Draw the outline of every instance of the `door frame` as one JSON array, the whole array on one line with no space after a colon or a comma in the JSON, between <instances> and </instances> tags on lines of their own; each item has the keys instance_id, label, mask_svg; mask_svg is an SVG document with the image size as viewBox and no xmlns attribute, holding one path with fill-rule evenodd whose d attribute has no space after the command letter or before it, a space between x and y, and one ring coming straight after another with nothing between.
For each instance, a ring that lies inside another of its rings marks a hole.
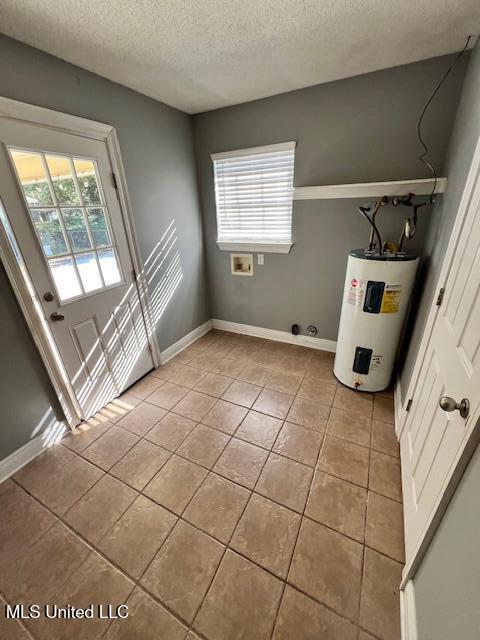
<instances>
[{"instance_id":1,"label":"door frame","mask_svg":"<svg viewBox=\"0 0 480 640\"><path fill-rule=\"evenodd\" d=\"M113 126L22 102L0 96L0 117L42 126L61 132L105 142L113 172L112 178L117 193L129 251L134 271L133 275L137 286L140 303L146 327L148 343L155 368L161 364L160 350L154 332L155 326L151 309L151 301L146 281L144 268L139 249L137 236L133 220L133 213L117 133ZM0 256L30 331L63 410L68 425L73 428L81 422L81 410L61 359L48 323L39 305L36 305L30 292L31 282L27 282L24 274L15 256L2 225L0 225Z\"/></svg>"},{"instance_id":2,"label":"door frame","mask_svg":"<svg viewBox=\"0 0 480 640\"><path fill-rule=\"evenodd\" d=\"M399 408L395 412L395 424L397 436L400 440L407 418L407 410L409 399L414 397L414 393L424 362L437 317L439 308L435 303L441 289L445 284L448 278L455 253L463 228L469 205L474 193L474 188L480 177L480 135L477 141L463 189L454 224L450 236L440 272L435 287L430 309L421 340L407 392L401 400ZM411 558L404 567L400 588L405 589L408 583L415 575L453 495L460 481L464 471L480 439L480 419L477 418L464 442L463 450L457 452L443 484L443 489L436 502L421 534ZM398 378L394 398L400 400L400 386Z\"/></svg>"},{"instance_id":3,"label":"door frame","mask_svg":"<svg viewBox=\"0 0 480 640\"><path fill-rule=\"evenodd\" d=\"M395 392L395 399L400 401L400 405L396 412L396 434L399 439L406 423L408 401L413 395L428 347L439 308L434 302L438 297L448 277L456 248L459 240L477 176L480 172L480 135L476 144L458 208L456 217L448 243L439 276L436 283L429 313L427 318L412 372L411 379L405 395L401 398L400 383L400 376L397 380Z\"/></svg>"}]
</instances>

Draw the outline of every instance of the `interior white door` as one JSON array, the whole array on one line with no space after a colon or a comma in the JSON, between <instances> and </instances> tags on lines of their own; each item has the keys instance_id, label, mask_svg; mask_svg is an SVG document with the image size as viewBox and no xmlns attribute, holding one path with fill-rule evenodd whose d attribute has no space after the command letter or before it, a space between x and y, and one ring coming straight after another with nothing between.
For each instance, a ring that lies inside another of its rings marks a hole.
<instances>
[{"instance_id":1,"label":"interior white door","mask_svg":"<svg viewBox=\"0 0 480 640\"><path fill-rule=\"evenodd\" d=\"M51 328L51 332L84 418L88 418L152 368L153 364L125 229L113 177L107 146L105 142L0 117L0 197L39 302Z\"/></svg>"},{"instance_id":2,"label":"interior white door","mask_svg":"<svg viewBox=\"0 0 480 640\"><path fill-rule=\"evenodd\" d=\"M443 302L438 310L433 329L416 385L412 395L412 404L400 438L404 500L406 560L412 560L433 516L455 467L477 421L480 411L480 172L478 168L470 192L459 236L453 236L447 254L453 256L445 268L448 274L445 281ZM463 418L459 410L447 411L440 407L440 399L444 396L452 397L457 403L466 398L470 405L468 416Z\"/></svg>"}]
</instances>

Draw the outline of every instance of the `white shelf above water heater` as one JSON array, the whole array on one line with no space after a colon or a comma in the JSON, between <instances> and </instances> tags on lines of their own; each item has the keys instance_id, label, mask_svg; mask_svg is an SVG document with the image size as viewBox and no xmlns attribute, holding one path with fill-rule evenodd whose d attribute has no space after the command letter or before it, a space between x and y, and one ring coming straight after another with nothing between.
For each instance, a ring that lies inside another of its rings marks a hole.
<instances>
[{"instance_id":1,"label":"white shelf above water heater","mask_svg":"<svg viewBox=\"0 0 480 640\"><path fill-rule=\"evenodd\" d=\"M370 198L386 196L401 196L413 193L416 195L430 195L432 189L434 185L434 179L419 179L413 180L362 183L315 186L295 187L293 200L324 199L361 198ZM445 193L447 182L447 177L439 177L436 183L435 193Z\"/></svg>"}]
</instances>

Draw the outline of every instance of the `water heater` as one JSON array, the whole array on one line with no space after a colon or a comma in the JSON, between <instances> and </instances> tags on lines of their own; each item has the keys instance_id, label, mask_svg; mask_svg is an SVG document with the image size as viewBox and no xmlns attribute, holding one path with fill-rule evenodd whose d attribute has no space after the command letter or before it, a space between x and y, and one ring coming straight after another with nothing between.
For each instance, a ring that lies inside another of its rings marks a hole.
<instances>
[{"instance_id":1,"label":"water heater","mask_svg":"<svg viewBox=\"0 0 480 640\"><path fill-rule=\"evenodd\" d=\"M401 253L378 252L360 249L349 252L334 368L334 374L341 383L352 388L371 392L384 390L389 386L395 358L402 329L406 314L418 264L418 257Z\"/></svg>"}]
</instances>

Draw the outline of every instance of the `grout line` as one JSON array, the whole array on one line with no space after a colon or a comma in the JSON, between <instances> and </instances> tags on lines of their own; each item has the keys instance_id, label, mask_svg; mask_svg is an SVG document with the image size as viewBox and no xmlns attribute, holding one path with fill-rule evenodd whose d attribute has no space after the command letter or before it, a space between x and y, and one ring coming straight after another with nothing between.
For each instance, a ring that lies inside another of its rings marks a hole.
<instances>
[{"instance_id":1,"label":"grout line","mask_svg":"<svg viewBox=\"0 0 480 640\"><path fill-rule=\"evenodd\" d=\"M370 476L371 454L371 447L373 427L373 402L372 404L370 418L370 431L368 455L367 480L367 489L363 532L364 542L362 556L360 589L358 603L358 619L360 624L363 597L363 592L365 572L365 561L367 533L368 511L369 496L368 495L368 488L370 485Z\"/></svg>"},{"instance_id":2,"label":"grout line","mask_svg":"<svg viewBox=\"0 0 480 640\"><path fill-rule=\"evenodd\" d=\"M23 620L23 619L16 618L15 620L23 631L28 637L29 638L34 640L37 638L36 637L25 624ZM13 603L11 603L4 592L0 591L0 598L6 605L9 604L13 606ZM2 618L5 619L7 618Z\"/></svg>"},{"instance_id":3,"label":"grout line","mask_svg":"<svg viewBox=\"0 0 480 640\"><path fill-rule=\"evenodd\" d=\"M215 573L202 601L195 615L194 619L192 623L192 628L194 624L197 616L202 607L205 600L208 594L222 562L227 550L228 549L241 555L238 551L234 550L230 547L231 542L236 532L246 510L252 499L253 494L260 495L255 492L256 487L262 474L265 467L270 457L270 449L263 463L259 473L255 482L252 488L248 489L250 493L249 497L239 517L235 526L230 535L226 545L225 546L225 550L215 572ZM229 443L231 442L235 434L238 430L245 419L248 415L249 411L236 428L232 434L230 438ZM283 427L284 421L277 435ZM251 562L253 561L249 558L245 558ZM282 595L279 600L279 606L281 601ZM243 486L238 483L234 483L240 486ZM253 562L257 566L261 566L254 562ZM274 577L278 579L278 575ZM232 482L234 482L230 479L227 479ZM210 471L214 474L216 472ZM288 576L288 570L287 573Z\"/></svg>"},{"instance_id":4,"label":"grout line","mask_svg":"<svg viewBox=\"0 0 480 640\"><path fill-rule=\"evenodd\" d=\"M29 547L33 547L36 543L46 535L50 529L58 523L62 524L68 531L83 542L92 552L97 554L105 561L116 569L136 587L140 588L151 596L153 600L171 613L184 624L188 624L181 617L155 596L140 582L144 574L166 541L177 524L181 517L168 509L164 508L177 518L177 520L171 530L162 543L155 552L153 557L139 579L136 578L127 573L124 569L108 556L98 547L95 545L100 543L110 531L117 521L110 527L105 535L96 543L92 542L76 529L67 521L63 517L56 514L43 504L32 494L22 487L21 488L33 499L40 504L56 518L57 522L55 522L33 543ZM79 569L88 558L88 557L68 576L71 577ZM131 507L133 501L127 509Z\"/></svg>"},{"instance_id":5,"label":"grout line","mask_svg":"<svg viewBox=\"0 0 480 640\"><path fill-rule=\"evenodd\" d=\"M326 429L328 424L328 417L327 417L321 443L318 450L309 487L296 536L292 549L292 551L287 569L286 576L276 612L270 636L270 640L272 639L277 626L280 609L283 601L287 583L290 573L301 530L304 515L309 499L316 472L316 469L325 438ZM294 399L298 397L298 392L301 388L306 378L308 367L303 376L295 394ZM274 444L276 443L279 434L278 433ZM330 416L331 409L330 408L329 414Z\"/></svg>"},{"instance_id":6,"label":"grout line","mask_svg":"<svg viewBox=\"0 0 480 640\"><path fill-rule=\"evenodd\" d=\"M396 456L387 452L379 450L379 449L375 447L371 447L371 451L378 453L389 458L391 458L399 462L400 462L400 456ZM387 424L389 423L384 423Z\"/></svg>"},{"instance_id":7,"label":"grout line","mask_svg":"<svg viewBox=\"0 0 480 640\"><path fill-rule=\"evenodd\" d=\"M288 578L289 580L290 573L302 526L305 515L305 511L307 507L315 478L318 463L325 439L326 427L325 429L321 444L318 451L314 468L302 513L299 526L297 532L286 574L286 577L274 619L274 622L270 636L270 640L272 639L275 632L275 628L277 627L279 613L286 589ZM326 420L326 426L328 423L328 417Z\"/></svg>"},{"instance_id":8,"label":"grout line","mask_svg":"<svg viewBox=\"0 0 480 640\"><path fill-rule=\"evenodd\" d=\"M243 508L235 526L232 531L224 547L225 547L222 555L206 591L196 611L189 629L190 630L192 629L196 619L206 599L215 578L226 554L227 550L231 549L230 546L231 541L242 518L251 500L253 493L253 488L249 490L250 494ZM268 455L263 464L257 479L258 480L268 459ZM229 443L233 438L233 433L230 438ZM254 486L256 486L256 482Z\"/></svg>"},{"instance_id":9,"label":"grout line","mask_svg":"<svg viewBox=\"0 0 480 640\"><path fill-rule=\"evenodd\" d=\"M305 510L307 506L312 486L315 476L315 471L312 476L303 511L300 517L300 522L292 549L292 551L288 565L286 575L278 605L276 611L274 621L269 639L272 639L276 629L281 606L283 602L287 584L291 585L288 581L298 541L304 518ZM319 450L320 453L321 446Z\"/></svg>"},{"instance_id":10,"label":"grout line","mask_svg":"<svg viewBox=\"0 0 480 640\"><path fill-rule=\"evenodd\" d=\"M142 574L139 580L141 580L163 547L163 546L170 537L173 531L177 525L179 520L181 520L185 522L189 525L200 531L214 540L221 543L225 547L219 562L211 580L208 586L203 598L192 619L192 623L187 623L188 630L190 631L197 615L209 591L214 578L217 573L220 566L225 555L227 547L223 542L217 541L214 537L207 533L202 531L202 530L186 520L182 517L195 497L201 489L207 480L207 479L212 472L209 468L203 480L194 492L183 509L180 515L181 516L177 516L178 519L171 531L157 550L150 562ZM233 438L233 434L223 434L225 435L229 435L229 438L214 464L213 463L212 468L216 463L226 448ZM182 442L177 448L181 447L186 438ZM191 432L195 429L197 425L195 425ZM173 614L177 617L179 617L178 614ZM218 398L217 401L212 407L218 402ZM171 455L177 455L176 453ZM155 598L156 602L158 600ZM157 475L156 473L154 477ZM146 486L148 486L148 482ZM243 510L242 513L243 516Z\"/></svg>"},{"instance_id":11,"label":"grout line","mask_svg":"<svg viewBox=\"0 0 480 640\"><path fill-rule=\"evenodd\" d=\"M223 554L206 591L191 623L190 630L193 628L197 617L210 591L212 585L228 550L238 553L238 552L231 548L230 545L241 520L254 494L254 490L269 458L268 454L263 463L254 485L250 491L249 497L225 546ZM252 562L252 559L246 558L248 561ZM261 566L254 562L255 566ZM230 439L230 442L233 438L233 434Z\"/></svg>"},{"instance_id":12,"label":"grout line","mask_svg":"<svg viewBox=\"0 0 480 640\"><path fill-rule=\"evenodd\" d=\"M106 419L105 422L109 422L110 426L104 431L96 437L90 442L80 451L72 448L65 444L64 441L68 435L69 435L73 432L69 431L67 432L64 438L63 438L57 443L66 448L73 453L80 456L84 459L87 459L82 456L83 452L91 445L110 430L114 426L118 423L113 423ZM130 412L127 412L122 418L126 416ZM81 436L76 436L79 437Z\"/></svg>"}]
</instances>

